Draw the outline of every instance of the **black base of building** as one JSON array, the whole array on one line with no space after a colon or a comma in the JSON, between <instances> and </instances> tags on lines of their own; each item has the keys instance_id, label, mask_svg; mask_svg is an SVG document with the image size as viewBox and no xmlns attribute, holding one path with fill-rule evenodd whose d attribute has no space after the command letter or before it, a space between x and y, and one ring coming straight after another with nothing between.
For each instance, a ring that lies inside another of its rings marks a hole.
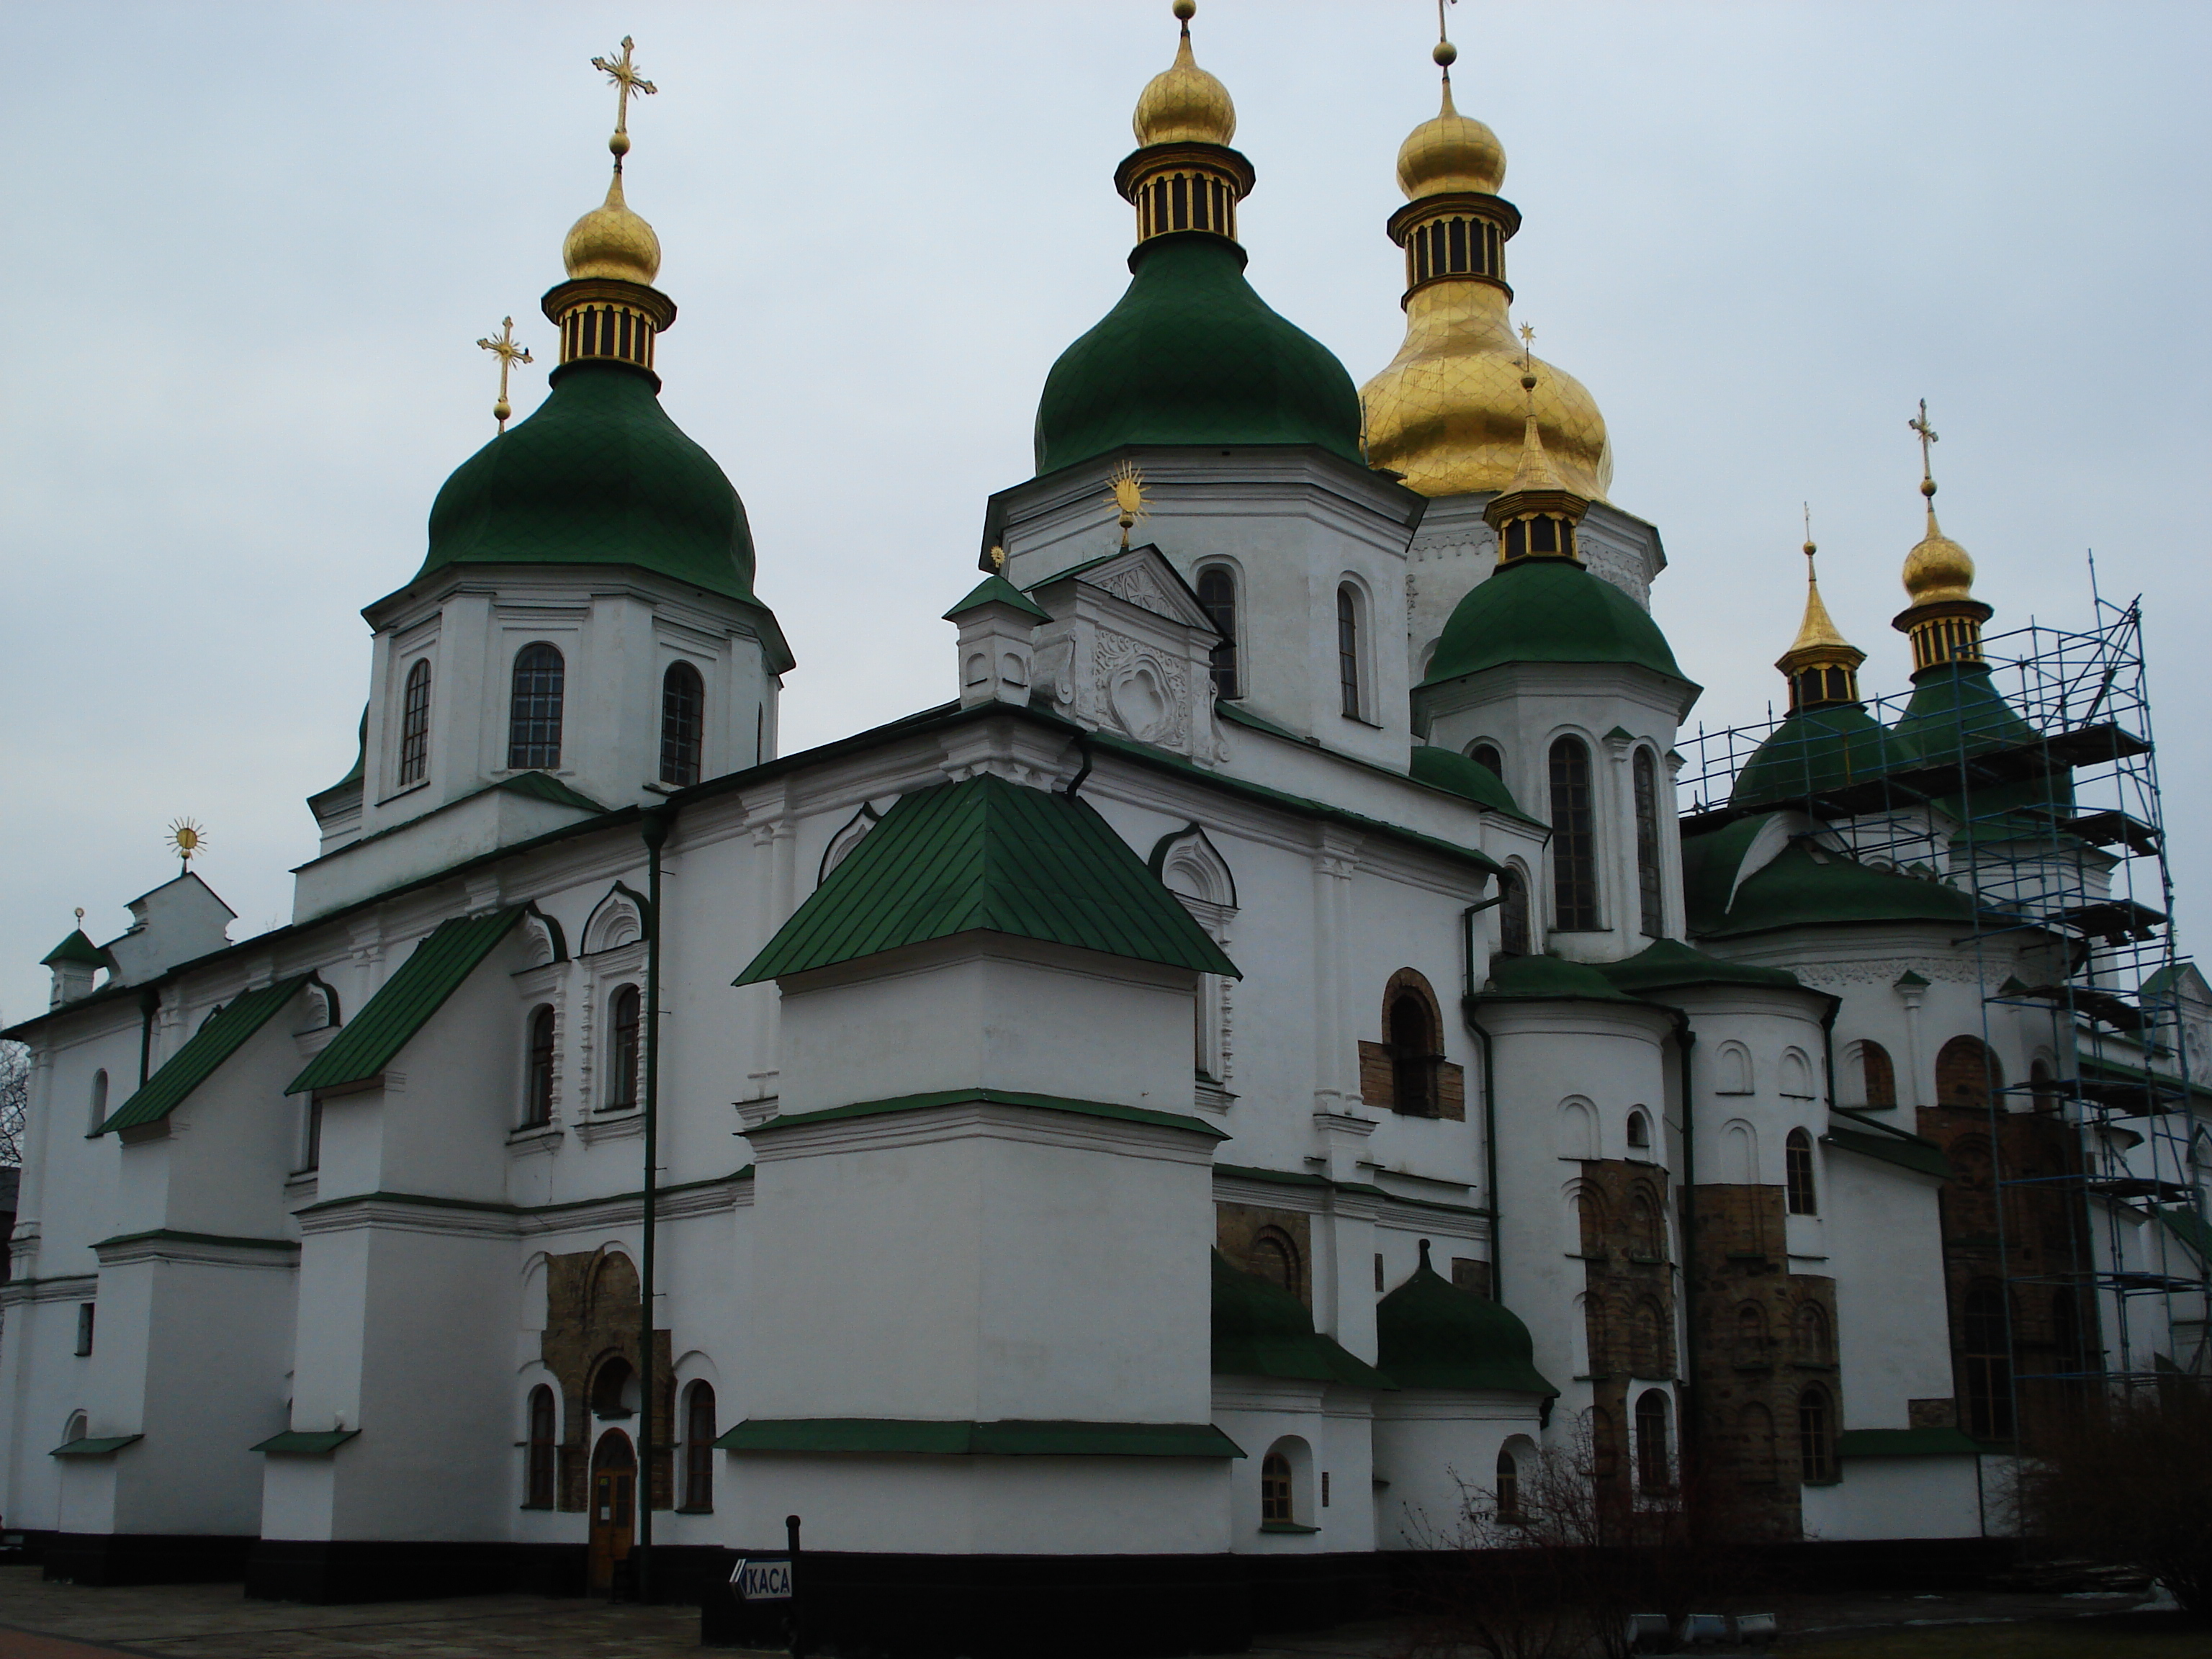
<instances>
[{"instance_id":1,"label":"black base of building","mask_svg":"<svg viewBox=\"0 0 2212 1659\"><path fill-rule=\"evenodd\" d=\"M245 1594L251 1598L319 1603L363 1602L514 1592L555 1596L580 1596L587 1594L587 1547L582 1543L562 1545L418 1540L259 1540L242 1562ZM711 1547L662 1545L653 1549L650 1599L657 1602L698 1603L718 1576L726 1578L725 1552ZM617 1591L635 1596L634 1575L625 1574Z\"/></svg>"},{"instance_id":2,"label":"black base of building","mask_svg":"<svg viewBox=\"0 0 2212 1659\"><path fill-rule=\"evenodd\" d=\"M1079 1659L1235 1652L1248 1648L1255 1632L1319 1628L1383 1610L1389 1597L1382 1558L1369 1554L1153 1556L934 1556L809 1552L799 1559L796 1611L808 1649L834 1648L842 1659L1027 1659L1043 1651ZM791 1604L741 1604L726 1587L730 1569L743 1552L729 1552L701 1605L702 1644L783 1648L790 1640Z\"/></svg>"},{"instance_id":3,"label":"black base of building","mask_svg":"<svg viewBox=\"0 0 2212 1659\"><path fill-rule=\"evenodd\" d=\"M39 1554L45 1578L98 1586L236 1581L244 1576L249 1553L258 1545L254 1538L181 1534L86 1534L52 1533L42 1534Z\"/></svg>"}]
</instances>

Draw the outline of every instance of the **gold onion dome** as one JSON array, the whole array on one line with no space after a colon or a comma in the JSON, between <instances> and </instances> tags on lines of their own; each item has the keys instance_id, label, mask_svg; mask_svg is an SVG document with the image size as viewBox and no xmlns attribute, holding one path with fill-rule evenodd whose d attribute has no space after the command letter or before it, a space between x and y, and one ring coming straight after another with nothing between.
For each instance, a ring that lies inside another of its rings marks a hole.
<instances>
[{"instance_id":1,"label":"gold onion dome","mask_svg":"<svg viewBox=\"0 0 2212 1659\"><path fill-rule=\"evenodd\" d=\"M618 280L651 287L657 276L661 258L660 244L651 225L626 205L621 174L618 166L602 205L580 217L568 234L562 253L570 280L597 278Z\"/></svg>"},{"instance_id":2,"label":"gold onion dome","mask_svg":"<svg viewBox=\"0 0 2212 1659\"><path fill-rule=\"evenodd\" d=\"M1909 552L1903 568L1903 584L1914 605L1971 600L1975 566L1966 548L1942 532L1932 501L1936 489L1932 479L1924 479L1921 489L1928 499L1925 537Z\"/></svg>"},{"instance_id":3,"label":"gold onion dome","mask_svg":"<svg viewBox=\"0 0 2212 1659\"><path fill-rule=\"evenodd\" d=\"M1176 57L1170 68L1153 77L1142 90L1133 116L1133 130L1139 147L1176 143L1200 143L1228 147L1236 131L1234 103L1224 82L1194 64L1188 20L1195 13L1194 0L1176 0L1173 13L1183 23Z\"/></svg>"},{"instance_id":4,"label":"gold onion dome","mask_svg":"<svg viewBox=\"0 0 2212 1659\"><path fill-rule=\"evenodd\" d=\"M1458 113L1454 104L1448 78L1443 82L1441 112L1413 130L1401 148L1397 161L1397 181L1407 199L1449 191L1496 195L1502 185L1506 166L1504 150L1494 132L1483 122Z\"/></svg>"}]
</instances>

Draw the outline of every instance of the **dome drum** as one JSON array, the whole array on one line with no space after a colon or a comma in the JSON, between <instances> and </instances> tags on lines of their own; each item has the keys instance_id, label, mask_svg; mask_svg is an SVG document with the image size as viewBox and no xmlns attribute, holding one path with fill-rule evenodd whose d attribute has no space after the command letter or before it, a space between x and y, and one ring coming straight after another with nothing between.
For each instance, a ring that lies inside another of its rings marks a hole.
<instances>
[{"instance_id":1,"label":"dome drum","mask_svg":"<svg viewBox=\"0 0 2212 1659\"><path fill-rule=\"evenodd\" d=\"M1451 278L1468 278L1493 284L1510 297L1512 291L1505 281L1504 244L1520 229L1521 215L1512 204L1497 197L1469 192L1455 192L1419 198L1405 205L1391 216L1386 228L1393 241L1405 251L1407 264L1406 299L1429 283Z\"/></svg>"},{"instance_id":2,"label":"dome drum","mask_svg":"<svg viewBox=\"0 0 2212 1659\"><path fill-rule=\"evenodd\" d=\"M657 334L672 325L678 307L667 295L644 285L612 278L587 277L563 283L546 293L541 304L544 314L560 331L562 365L586 359L622 361L651 371Z\"/></svg>"},{"instance_id":3,"label":"dome drum","mask_svg":"<svg viewBox=\"0 0 2212 1659\"><path fill-rule=\"evenodd\" d=\"M1138 211L1138 241L1182 231L1206 232L1237 240L1237 207L1253 188L1256 175L1249 160L1236 150L1212 143L1178 143L1148 145L1131 154L1116 170L1115 188Z\"/></svg>"},{"instance_id":4,"label":"dome drum","mask_svg":"<svg viewBox=\"0 0 2212 1659\"><path fill-rule=\"evenodd\" d=\"M1893 626L1910 637L1914 673L1954 663L1980 665L1983 661L1981 627L1994 615L1991 606L1977 600L1965 599L1939 600L1911 607L1893 620Z\"/></svg>"}]
</instances>

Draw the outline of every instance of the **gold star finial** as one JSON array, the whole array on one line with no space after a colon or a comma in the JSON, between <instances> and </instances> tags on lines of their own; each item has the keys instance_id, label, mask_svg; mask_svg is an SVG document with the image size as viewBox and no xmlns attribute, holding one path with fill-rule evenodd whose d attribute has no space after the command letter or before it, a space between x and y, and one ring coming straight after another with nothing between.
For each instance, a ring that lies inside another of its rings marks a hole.
<instances>
[{"instance_id":1,"label":"gold star finial","mask_svg":"<svg viewBox=\"0 0 2212 1659\"><path fill-rule=\"evenodd\" d=\"M1148 499L1145 491L1143 474L1133 464L1125 461L1117 466L1110 479L1110 495L1118 510L1117 520L1121 532L1121 548L1126 551L1129 544L1129 532L1138 521L1148 516Z\"/></svg>"},{"instance_id":2,"label":"gold star finial","mask_svg":"<svg viewBox=\"0 0 2212 1659\"><path fill-rule=\"evenodd\" d=\"M529 350L516 344L513 336L513 319L511 316L503 319L502 335L497 338L483 337L476 342L479 348L496 354L500 362L500 383L498 397L493 410L501 434L513 412L508 398L508 380L511 368L514 363L530 364L533 360Z\"/></svg>"},{"instance_id":3,"label":"gold star finial","mask_svg":"<svg viewBox=\"0 0 2212 1659\"><path fill-rule=\"evenodd\" d=\"M1936 486L1932 477L1930 447L1940 437L1929 422L1926 400L1923 398L1919 402L1919 413L1917 416L1908 420L1908 427L1917 434L1923 459L1923 480L1921 489L1923 495L1931 498L1936 491Z\"/></svg>"},{"instance_id":4,"label":"gold star finial","mask_svg":"<svg viewBox=\"0 0 2212 1659\"><path fill-rule=\"evenodd\" d=\"M621 55L617 60L596 56L591 60L593 67L605 74L618 90L617 121L608 146L616 157L616 172L621 172L623 157L631 147L627 131L627 106L632 94L648 95L657 93L657 86L638 74L632 60L633 38L625 35L621 42Z\"/></svg>"},{"instance_id":5,"label":"gold star finial","mask_svg":"<svg viewBox=\"0 0 2212 1659\"><path fill-rule=\"evenodd\" d=\"M1449 86L1450 65L1456 60L1456 48L1449 40L1445 10L1447 3L1456 3L1456 0L1437 0L1438 40L1432 51L1432 59L1439 66L1443 82Z\"/></svg>"}]
</instances>

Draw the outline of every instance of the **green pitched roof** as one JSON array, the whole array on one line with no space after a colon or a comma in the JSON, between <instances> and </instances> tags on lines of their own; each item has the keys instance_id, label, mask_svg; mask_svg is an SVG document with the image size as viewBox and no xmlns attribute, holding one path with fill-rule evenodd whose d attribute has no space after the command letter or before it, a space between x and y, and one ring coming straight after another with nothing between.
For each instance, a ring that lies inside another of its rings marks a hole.
<instances>
[{"instance_id":1,"label":"green pitched roof","mask_svg":"<svg viewBox=\"0 0 2212 1659\"><path fill-rule=\"evenodd\" d=\"M287 1095L372 1082L523 916L527 907L519 906L479 916L448 919L424 939L337 1036L286 1089Z\"/></svg>"},{"instance_id":2,"label":"green pitched roof","mask_svg":"<svg viewBox=\"0 0 2212 1659\"><path fill-rule=\"evenodd\" d=\"M1429 1266L1427 1241L1423 1241L1416 1272L1376 1304L1379 1364L1401 1387L1467 1390L1503 1390L1550 1397L1560 1392L1534 1367L1532 1338L1525 1324L1502 1304L1452 1285Z\"/></svg>"},{"instance_id":3,"label":"green pitched roof","mask_svg":"<svg viewBox=\"0 0 2212 1659\"><path fill-rule=\"evenodd\" d=\"M1635 996L1694 985L1737 985L1804 989L1794 973L1787 969L1729 962L1705 954L1680 941L1662 939L1626 960L1600 965L1596 970L1619 989Z\"/></svg>"},{"instance_id":4,"label":"green pitched roof","mask_svg":"<svg viewBox=\"0 0 2212 1659\"><path fill-rule=\"evenodd\" d=\"M991 603L1002 604L1042 621L1051 621L1050 615L1000 575L994 574L986 577L961 600L944 614L944 620L951 620L969 611Z\"/></svg>"},{"instance_id":5,"label":"green pitched roof","mask_svg":"<svg viewBox=\"0 0 2212 1659\"><path fill-rule=\"evenodd\" d=\"M1631 1000L1595 967L1549 955L1498 956L1492 957L1489 980L1482 994L1486 998L1625 1001Z\"/></svg>"},{"instance_id":6,"label":"green pitched roof","mask_svg":"<svg viewBox=\"0 0 2212 1659\"><path fill-rule=\"evenodd\" d=\"M1819 927L1927 921L1971 926L1974 907L1968 895L1934 880L1869 867L1834 852L1816 851L1797 841L1735 888L1733 903L1726 903L1727 881L1717 878L1685 882L1690 899L1691 933L1697 937L1722 938L1795 927ZM1736 858L1749 846L1745 836ZM1726 908L1716 908L1716 895ZM1724 872L1732 879L1735 865Z\"/></svg>"},{"instance_id":7,"label":"green pitched roof","mask_svg":"<svg viewBox=\"0 0 2212 1659\"><path fill-rule=\"evenodd\" d=\"M93 943L80 929L76 929L41 960L40 964L50 967L63 963L72 963L97 968L112 967L111 960L105 950Z\"/></svg>"},{"instance_id":8,"label":"green pitched roof","mask_svg":"<svg viewBox=\"0 0 2212 1659\"><path fill-rule=\"evenodd\" d=\"M1729 804L1742 806L1803 800L1811 796L1880 778L1909 763L1909 756L1862 705L1853 703L1794 711L1762 743L1734 782Z\"/></svg>"},{"instance_id":9,"label":"green pitched roof","mask_svg":"<svg viewBox=\"0 0 2212 1659\"><path fill-rule=\"evenodd\" d=\"M301 990L310 975L300 975L242 994L207 1020L192 1037L100 1126L99 1133L138 1127L164 1119Z\"/></svg>"},{"instance_id":10,"label":"green pitched roof","mask_svg":"<svg viewBox=\"0 0 2212 1659\"><path fill-rule=\"evenodd\" d=\"M1686 681L1661 630L1648 612L1620 589L1568 559L1532 558L1505 565L1468 592L1448 619L1423 684L1431 686L1502 665L1537 662L1631 665Z\"/></svg>"},{"instance_id":11,"label":"green pitched roof","mask_svg":"<svg viewBox=\"0 0 2212 1659\"><path fill-rule=\"evenodd\" d=\"M1491 769L1451 750L1431 744L1418 744L1411 751L1409 774L1416 781L1456 793L1483 806L1525 818L1503 781Z\"/></svg>"},{"instance_id":12,"label":"green pitched roof","mask_svg":"<svg viewBox=\"0 0 2212 1659\"><path fill-rule=\"evenodd\" d=\"M1272 1376L1387 1390L1396 1386L1391 1379L1360 1361L1332 1340L1315 1332L1310 1314L1299 1297L1269 1280L1237 1269L1218 1249L1212 1252L1212 1370L1217 1374Z\"/></svg>"},{"instance_id":13,"label":"green pitched roof","mask_svg":"<svg viewBox=\"0 0 2212 1659\"><path fill-rule=\"evenodd\" d=\"M1998 693L1986 665L1953 663L1923 671L1914 677L1915 688L1906 709L1893 730L1893 738L1905 757L1919 765L1941 765L1970 755L2033 741L2037 732Z\"/></svg>"},{"instance_id":14,"label":"green pitched roof","mask_svg":"<svg viewBox=\"0 0 2212 1659\"><path fill-rule=\"evenodd\" d=\"M927 787L903 797L796 911L734 982L744 986L972 931L994 932L1210 973L1239 975L1239 971L1137 855L1087 803L988 775Z\"/></svg>"},{"instance_id":15,"label":"green pitched roof","mask_svg":"<svg viewBox=\"0 0 2212 1659\"><path fill-rule=\"evenodd\" d=\"M1849 1121L1863 1127L1845 1127L1840 1110L1831 1117L1829 1127L1822 1138L1822 1143L1942 1179L1948 1179L1950 1170L1947 1157L1938 1144L1867 1117L1854 1115Z\"/></svg>"},{"instance_id":16,"label":"green pitched roof","mask_svg":"<svg viewBox=\"0 0 2212 1659\"><path fill-rule=\"evenodd\" d=\"M1354 463L1360 461L1361 416L1357 392L1346 371L1331 351L1272 310L1244 279L1244 251L1222 236L1184 232L1148 240L1130 256L1133 282L1111 312L1063 353L1048 375L1035 422L1036 471L1045 474L1126 445L1316 445Z\"/></svg>"}]
</instances>

